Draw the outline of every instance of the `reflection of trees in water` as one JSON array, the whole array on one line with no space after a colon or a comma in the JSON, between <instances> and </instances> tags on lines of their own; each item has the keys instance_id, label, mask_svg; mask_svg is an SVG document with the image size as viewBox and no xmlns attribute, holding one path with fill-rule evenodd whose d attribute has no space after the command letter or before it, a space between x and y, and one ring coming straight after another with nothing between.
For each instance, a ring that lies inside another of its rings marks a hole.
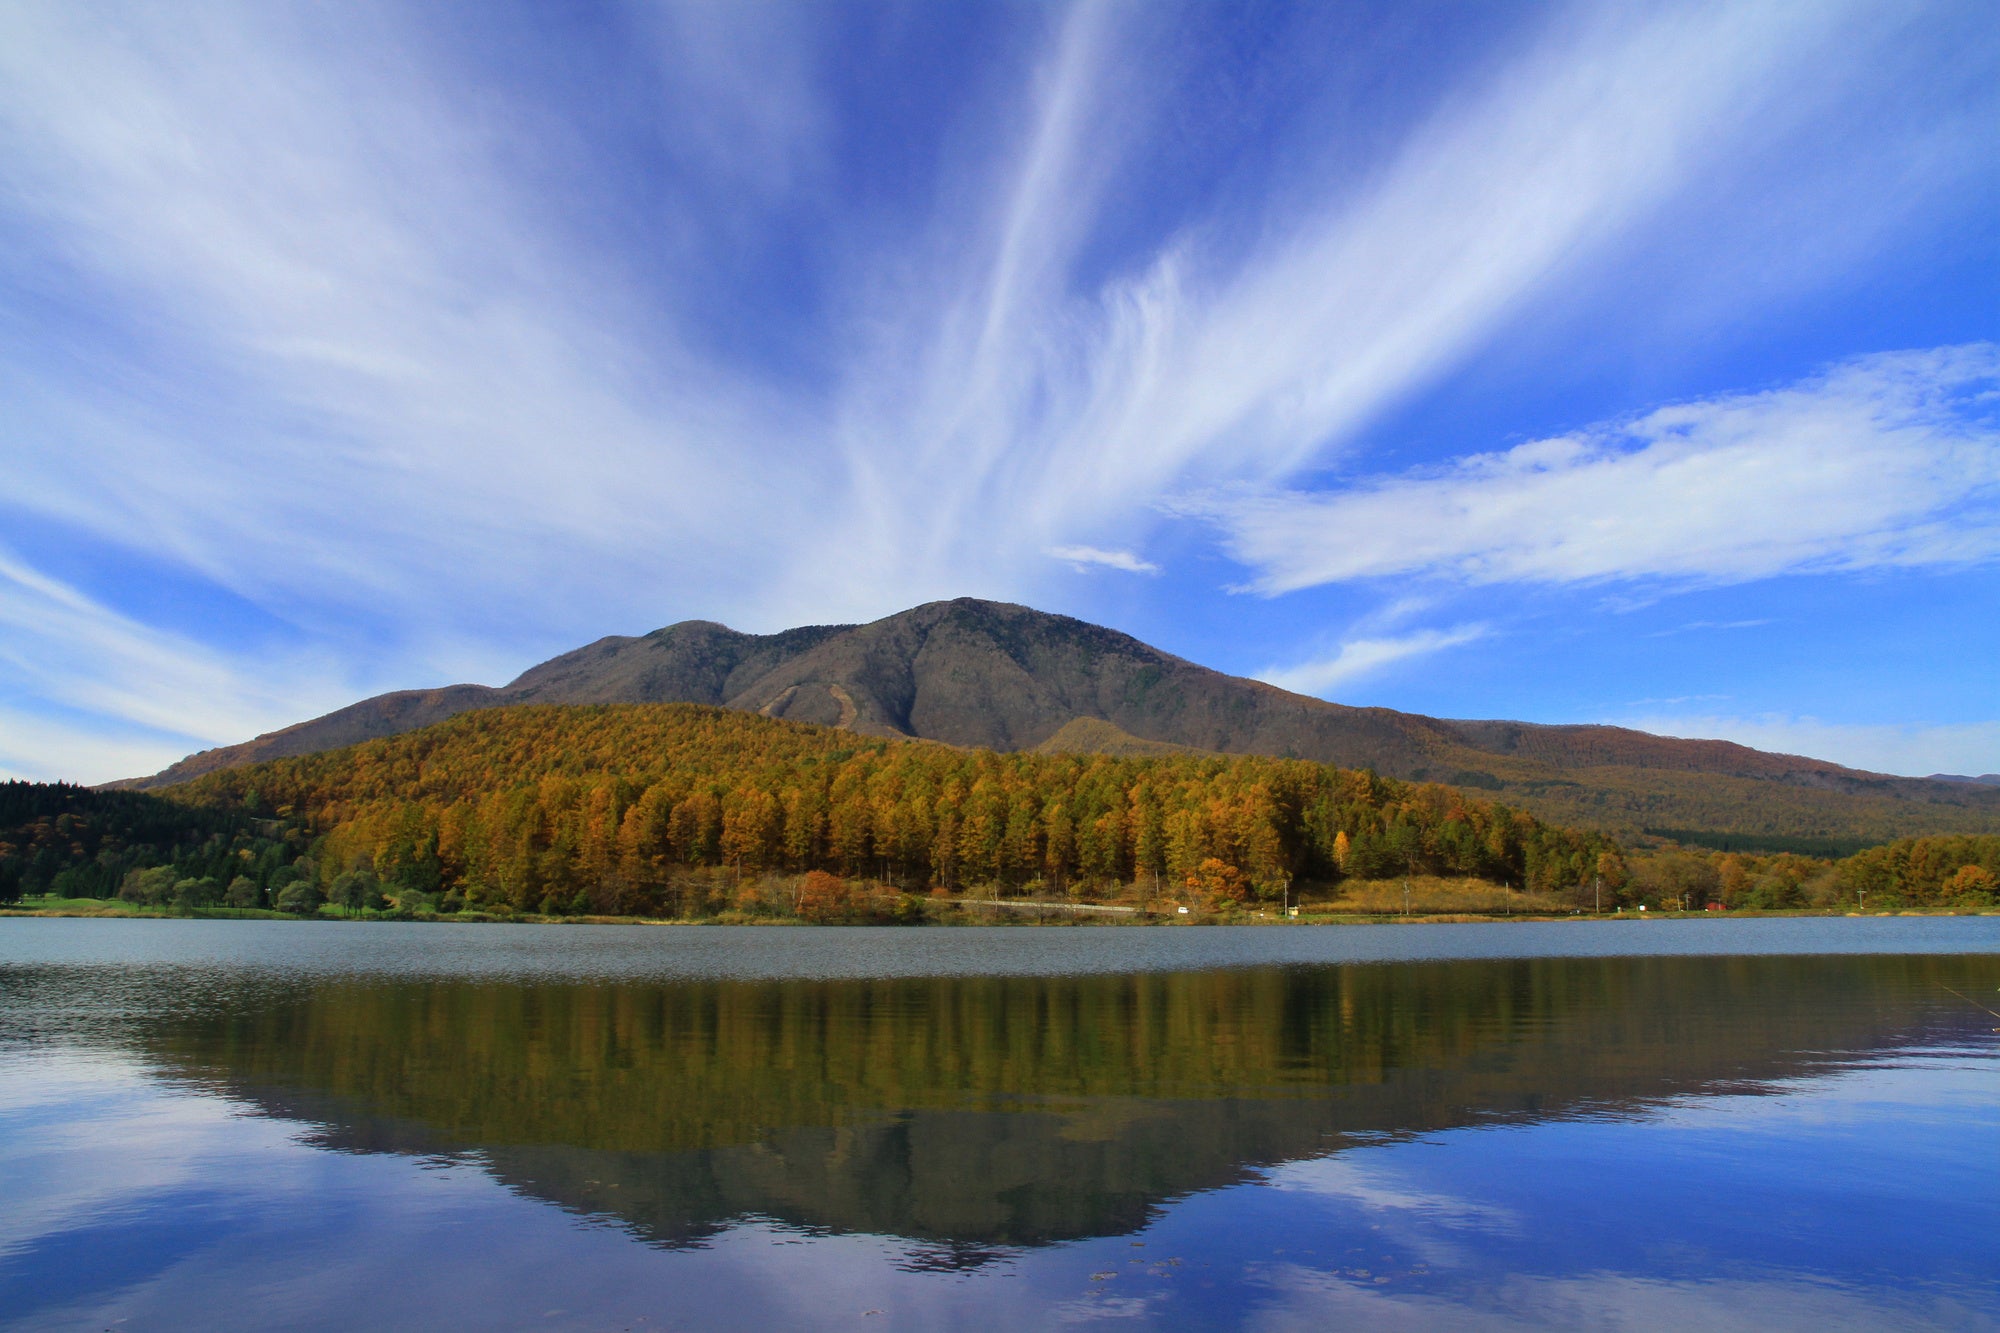
<instances>
[{"instance_id":1,"label":"reflection of trees in water","mask_svg":"<svg viewBox=\"0 0 2000 1333\"><path fill-rule=\"evenodd\" d=\"M1165 1199L1240 1181L1258 1166L1335 1151L1356 1136L1401 1135L1475 1123L1584 1114L1628 1114L1672 1095L1762 1087L1943 1030L1983 1034L1987 1021L1944 990L1992 989L2000 962L1981 958L1846 957L1529 960L1054 978L657 984L329 983L154 1027L148 1048L172 1073L212 1081L281 1115L312 1121L328 1148L422 1154L470 1153L510 1188L627 1227L658 1244L690 1245L743 1218L909 1238L916 1266L977 1265L1004 1248L1137 1229Z\"/></svg>"}]
</instances>

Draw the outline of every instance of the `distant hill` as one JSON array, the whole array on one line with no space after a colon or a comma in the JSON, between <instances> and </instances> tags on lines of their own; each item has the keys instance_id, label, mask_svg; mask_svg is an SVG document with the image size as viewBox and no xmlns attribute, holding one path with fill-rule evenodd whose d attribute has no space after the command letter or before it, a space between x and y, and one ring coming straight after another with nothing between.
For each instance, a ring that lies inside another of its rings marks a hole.
<instances>
[{"instance_id":1,"label":"distant hill","mask_svg":"<svg viewBox=\"0 0 2000 1333\"><path fill-rule=\"evenodd\" d=\"M1919 833L2000 831L2000 786L1974 781L1891 777L1718 741L1672 739L1620 728L1454 720L1325 702L1199 666L1111 629L1010 604L960 599L918 607L868 624L805 627L770 635L743 634L708 621L688 621L639 637L609 637L541 664L502 688L467 685L383 695L248 742L195 754L157 775L122 785L154 789L241 764L312 753L409 731L472 709L520 704L707 703L882 737L910 737L999 750L1087 751L1131 755L1189 750L1295 757L1473 789L1548 818L1631 834L1650 828L1877 841Z\"/></svg>"}]
</instances>

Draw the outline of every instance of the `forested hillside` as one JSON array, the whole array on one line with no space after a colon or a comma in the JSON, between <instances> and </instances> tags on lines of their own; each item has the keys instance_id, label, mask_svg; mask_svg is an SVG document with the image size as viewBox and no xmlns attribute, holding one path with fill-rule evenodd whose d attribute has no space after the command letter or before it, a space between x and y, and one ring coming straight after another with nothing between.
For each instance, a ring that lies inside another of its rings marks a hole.
<instances>
[{"instance_id":1,"label":"forested hillside","mask_svg":"<svg viewBox=\"0 0 2000 1333\"><path fill-rule=\"evenodd\" d=\"M677 870L725 866L744 873L819 871L875 879L904 888L992 886L1063 893L1138 883L1221 898L1277 898L1296 878L1322 882L1407 872L1472 876L1548 892L1576 885L1618 861L1618 847L1603 835L1559 828L1436 785L1415 785L1304 761L1194 755L1136 758L998 753L888 740L694 704L488 709L383 741L208 775L176 791L177 799L224 811L252 806L302 818L320 836L325 872L365 862L383 881L523 910L656 911L671 904Z\"/></svg>"},{"instance_id":2,"label":"forested hillside","mask_svg":"<svg viewBox=\"0 0 2000 1333\"><path fill-rule=\"evenodd\" d=\"M290 911L492 911L703 916L745 907L732 886L779 885L757 909L816 920L919 919L910 896L931 888L963 893L1180 901L1225 910L1292 891L1330 902L1356 883L1412 875L1483 879L1583 905L1776 910L1989 910L2000 903L2000 835L1904 838L1845 857L1686 847L1630 855L1602 834L1564 829L1459 792L1301 761L1197 754L1006 754L884 739L693 704L489 709L381 742L214 774L162 796L14 782L0 785L0 902L26 895L119 899L155 909L278 908Z\"/></svg>"},{"instance_id":3,"label":"forested hillside","mask_svg":"<svg viewBox=\"0 0 2000 1333\"><path fill-rule=\"evenodd\" d=\"M0 783L0 901L12 901L25 894L53 893L65 897L106 898L117 894L127 880L149 871L157 873L133 890L160 904L179 900L188 907L222 902L230 884L241 878L260 890L301 854L306 837L300 829L256 816L253 808L240 804L198 806L134 792L93 790L69 784Z\"/></svg>"},{"instance_id":4,"label":"forested hillside","mask_svg":"<svg viewBox=\"0 0 2000 1333\"><path fill-rule=\"evenodd\" d=\"M1348 707L1210 670L1105 627L1016 605L958 599L921 606L865 625L806 627L772 635L745 635L710 622L688 621L639 637L610 637L542 663L500 689L469 685L383 695L243 744L202 752L137 785L157 789L234 766L332 749L415 730L467 711L524 704L703 703L880 737L917 738L998 751L1096 752L1128 757L1195 751L1302 759L1468 789L1555 823L1588 826L1628 840L1655 826L1742 838L1881 841L1925 833L2000 833L2000 789L1969 783L1892 777L1716 741L1678 740L1619 728L1444 720L1385 709Z\"/></svg>"}]
</instances>

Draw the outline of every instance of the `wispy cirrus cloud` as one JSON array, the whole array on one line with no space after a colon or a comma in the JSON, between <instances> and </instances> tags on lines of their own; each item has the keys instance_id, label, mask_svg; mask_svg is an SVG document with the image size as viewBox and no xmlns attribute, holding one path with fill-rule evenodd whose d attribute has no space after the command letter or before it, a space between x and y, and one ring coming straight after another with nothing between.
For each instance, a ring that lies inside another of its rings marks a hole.
<instances>
[{"instance_id":1,"label":"wispy cirrus cloud","mask_svg":"<svg viewBox=\"0 0 2000 1333\"><path fill-rule=\"evenodd\" d=\"M9 211L32 241L15 249L18 266L44 265L101 303L115 331L59 325L10 348L4 373L15 416L8 500L146 547L265 604L371 605L397 617L450 615L478 634L490 616L548 600L516 576L525 559L564 583L639 567L644 549L696 570L731 521L710 497L784 517L790 491L762 480L793 424L746 368L717 360L690 328L656 318L605 265L576 258L563 220L509 152L508 126L482 125L453 101L466 75L424 63L424 44L393 11L360 6L333 17L279 6L212 6L176 13L66 6L12 8L0 21L0 133L14 180ZM108 366L85 357L105 344L116 354Z\"/></svg>"},{"instance_id":2,"label":"wispy cirrus cloud","mask_svg":"<svg viewBox=\"0 0 2000 1333\"><path fill-rule=\"evenodd\" d=\"M856 166L855 143L871 131L828 70L829 12L693 5L629 19L638 40L578 56L632 76L573 104L542 96L537 7L492 7L481 44L455 41L445 18L388 5L14 6L0 13L0 208L6 505L206 581L333 649L338 665L255 662L303 707L327 676L439 680L447 660L527 660L590 635L700 613L754 628L877 615L934 595L1032 596L1060 574L1049 557L1139 572L1162 499L1214 484L1272 489L1349 448L1360 428L1478 354L1525 305L1560 294L1644 227L1700 206L1701 189L1753 146L1811 141L1805 111L1880 77L1856 53L1895 45L1902 21L1855 3L1561 8L1517 20L1447 88L1396 107L1369 152L1354 151L1332 106L1263 105L1273 177L1254 193L1167 185L1189 17L1086 1L1061 9L1001 11L1016 28L980 78L908 94L949 130ZM49 684L73 662L102 726L153 727L115 672L32 630L0 685L61 710ZM250 668L253 661L202 621L98 599L104 612ZM1361 639L1327 682L1445 646L1449 630ZM234 703L181 712L180 730L208 741L240 740L263 714ZM1339 560L1256 548L1245 554L1270 582L1339 571ZM1278 43L1276 84L1324 82L1323 51ZM913 73L878 32L854 48L889 85Z\"/></svg>"},{"instance_id":3,"label":"wispy cirrus cloud","mask_svg":"<svg viewBox=\"0 0 2000 1333\"><path fill-rule=\"evenodd\" d=\"M2000 391L2000 346L1977 345L1862 357L1796 386L1669 406L1626 420L1323 494L1279 494L1222 502L1215 509L1237 557L1256 571L1255 588L1276 593L1328 583L1395 576L1425 576L1473 584L1658 580L1720 585L1797 573L1963 564L2000 558L2000 425L1993 408Z\"/></svg>"},{"instance_id":4,"label":"wispy cirrus cloud","mask_svg":"<svg viewBox=\"0 0 2000 1333\"><path fill-rule=\"evenodd\" d=\"M1050 548L1046 553L1052 558L1070 563L1080 569L1092 566L1108 568L1130 573L1145 574L1158 574L1161 567L1128 550L1110 550L1089 546L1077 545Z\"/></svg>"},{"instance_id":5,"label":"wispy cirrus cloud","mask_svg":"<svg viewBox=\"0 0 2000 1333\"><path fill-rule=\"evenodd\" d=\"M100 780L144 772L163 750L185 750L208 737L248 726L259 732L299 721L301 708L318 712L344 701L345 685L294 663L266 660L262 670L201 644L125 617L0 550L0 679L9 679L15 698L24 694L44 702L42 710L26 710L10 699L0 699L0 776L42 780L90 776ZM110 729L92 721L104 717L117 720Z\"/></svg>"},{"instance_id":6,"label":"wispy cirrus cloud","mask_svg":"<svg viewBox=\"0 0 2000 1333\"><path fill-rule=\"evenodd\" d=\"M1258 680L1299 693L1319 695L1387 668L1395 663L1472 643L1489 636L1493 631L1486 624L1465 624L1446 629L1422 629L1399 635L1353 638L1343 642L1332 656L1283 668L1272 668L1258 674Z\"/></svg>"},{"instance_id":7,"label":"wispy cirrus cloud","mask_svg":"<svg viewBox=\"0 0 2000 1333\"><path fill-rule=\"evenodd\" d=\"M1723 631L1766 627L1776 622L1772 618L1763 617L1726 621L1693 621L1670 629L1651 632L1648 637L1668 637L1679 634L1706 631Z\"/></svg>"},{"instance_id":8,"label":"wispy cirrus cloud","mask_svg":"<svg viewBox=\"0 0 2000 1333\"><path fill-rule=\"evenodd\" d=\"M1121 65L1120 14L1089 4L1071 11L1035 84L1022 153L1010 163L990 221L946 219L983 243L897 291L901 307L868 323L891 328L875 360L858 361L846 386L844 433L867 444L855 468L857 507L839 543L855 564L801 568L791 586L811 601L861 567L888 579L910 566L908 541L927 542L919 567L942 583L1022 577L1020 556L1108 513L1129 513L1198 479L1277 480L1340 447L1360 427L1472 352L1518 305L1582 266L1669 201L1749 127L1782 122L1783 89L1795 80L1839 75L1835 64L1810 62L1860 11L1769 6L1696 6L1554 23L1518 57L1414 127L1397 152L1361 185L1334 171L1332 188L1290 192L1288 209L1261 217L1250 246L1219 244L1200 225L1164 234L1107 282L1079 289L1076 272L1145 96ZM915 508L931 514L931 526L891 539Z\"/></svg>"}]
</instances>

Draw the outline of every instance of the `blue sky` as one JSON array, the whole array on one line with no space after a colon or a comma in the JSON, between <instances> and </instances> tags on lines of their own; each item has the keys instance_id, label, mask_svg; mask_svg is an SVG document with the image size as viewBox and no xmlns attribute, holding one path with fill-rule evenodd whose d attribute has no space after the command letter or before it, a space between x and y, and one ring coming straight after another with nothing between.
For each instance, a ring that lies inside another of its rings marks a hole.
<instances>
[{"instance_id":1,"label":"blue sky","mask_svg":"<svg viewBox=\"0 0 2000 1333\"><path fill-rule=\"evenodd\" d=\"M0 775L105 781L394 688L504 679L579 642L699 617L750 630L871 618L955 594L1007 598L1113 625L1194 660L1335 699L1453 716L1608 722L1732 739L1892 772L2000 771L2000 31L1987 4L1119 5L0 4Z\"/></svg>"}]
</instances>

